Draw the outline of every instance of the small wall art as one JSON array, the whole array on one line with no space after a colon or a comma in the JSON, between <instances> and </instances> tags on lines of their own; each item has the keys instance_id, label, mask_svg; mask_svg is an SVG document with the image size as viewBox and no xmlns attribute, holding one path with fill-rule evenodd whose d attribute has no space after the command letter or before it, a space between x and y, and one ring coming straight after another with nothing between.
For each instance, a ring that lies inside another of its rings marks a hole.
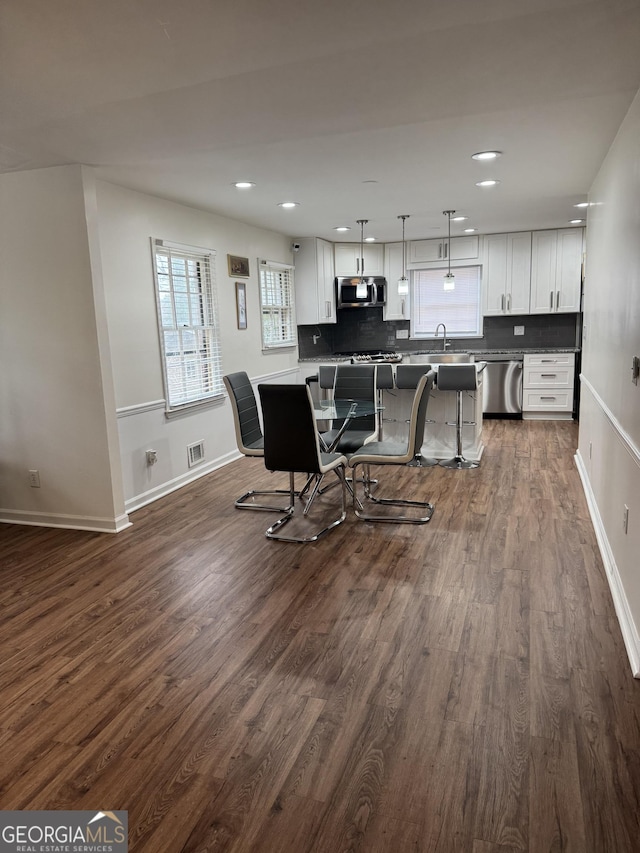
<instances>
[{"instance_id":1,"label":"small wall art","mask_svg":"<svg viewBox=\"0 0 640 853\"><path fill-rule=\"evenodd\" d=\"M246 293L246 282L236 282L236 296L237 318L237 327L242 330L247 328L247 316Z\"/></svg>"},{"instance_id":2,"label":"small wall art","mask_svg":"<svg viewBox=\"0 0 640 853\"><path fill-rule=\"evenodd\" d=\"M228 261L228 273L230 277L249 277L250 273L249 266L249 259L242 257L230 255L227 255Z\"/></svg>"}]
</instances>

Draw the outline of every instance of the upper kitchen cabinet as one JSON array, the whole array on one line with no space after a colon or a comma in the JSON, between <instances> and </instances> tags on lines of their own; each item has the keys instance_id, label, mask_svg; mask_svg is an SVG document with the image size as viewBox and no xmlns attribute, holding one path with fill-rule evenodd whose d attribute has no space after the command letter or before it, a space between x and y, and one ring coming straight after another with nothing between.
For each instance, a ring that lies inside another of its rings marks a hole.
<instances>
[{"instance_id":1,"label":"upper kitchen cabinet","mask_svg":"<svg viewBox=\"0 0 640 853\"><path fill-rule=\"evenodd\" d=\"M583 241L583 229L578 228L533 232L532 251L531 288L530 313L575 313L580 311L581 280Z\"/></svg>"},{"instance_id":2,"label":"upper kitchen cabinet","mask_svg":"<svg viewBox=\"0 0 640 853\"><path fill-rule=\"evenodd\" d=\"M403 272L403 242L385 244L384 275L387 281L387 290L386 303L383 308L383 320L410 320L409 305L409 294L404 295L398 294L397 283Z\"/></svg>"},{"instance_id":3,"label":"upper kitchen cabinet","mask_svg":"<svg viewBox=\"0 0 640 853\"><path fill-rule=\"evenodd\" d=\"M295 269L296 321L299 325L310 325L322 323L336 323L336 302L334 280L334 256L332 243L318 238L302 238L295 241L300 247L294 258Z\"/></svg>"},{"instance_id":4,"label":"upper kitchen cabinet","mask_svg":"<svg viewBox=\"0 0 640 853\"><path fill-rule=\"evenodd\" d=\"M368 243L363 245L362 254L360 243L338 243L334 245L335 261L335 276L349 276L362 275L370 277L376 276L380 277L384 275L384 244Z\"/></svg>"},{"instance_id":5,"label":"upper kitchen cabinet","mask_svg":"<svg viewBox=\"0 0 640 853\"><path fill-rule=\"evenodd\" d=\"M435 263L449 260L449 242L447 238L440 239L410 241L408 260L410 264L423 263ZM479 256L479 239L477 235L451 238L450 257L451 261L471 260Z\"/></svg>"},{"instance_id":6,"label":"upper kitchen cabinet","mask_svg":"<svg viewBox=\"0 0 640 853\"><path fill-rule=\"evenodd\" d=\"M515 233L488 235L484 239L483 284L485 316L529 314L530 296L532 242L531 232L517 232Z\"/></svg>"}]
</instances>

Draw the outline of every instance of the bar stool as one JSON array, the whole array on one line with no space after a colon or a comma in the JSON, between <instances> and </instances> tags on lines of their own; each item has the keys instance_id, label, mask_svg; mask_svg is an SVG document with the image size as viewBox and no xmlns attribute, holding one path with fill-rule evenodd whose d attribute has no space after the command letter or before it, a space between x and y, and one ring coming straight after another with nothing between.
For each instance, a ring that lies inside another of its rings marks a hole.
<instances>
[{"instance_id":1,"label":"bar stool","mask_svg":"<svg viewBox=\"0 0 640 853\"><path fill-rule=\"evenodd\" d=\"M471 461L464 458L462 450L462 431L463 425L472 425L476 423L463 421L462 401L464 391L472 391L477 390L477 377L476 364L438 364L437 386L440 391L456 391L456 419L455 424L449 424L456 426L456 454L453 458L439 462L440 466L453 469L469 469L479 467L479 462Z\"/></svg>"},{"instance_id":2,"label":"bar stool","mask_svg":"<svg viewBox=\"0 0 640 853\"><path fill-rule=\"evenodd\" d=\"M400 390L405 389L416 389L420 381L421 377L431 370L431 364L419 364L409 365L399 364L396 368L396 388ZM419 449L411 461L407 463L407 467L432 467L438 464L438 459L427 457L423 457ZM434 420L425 418L425 423L434 423Z\"/></svg>"},{"instance_id":3,"label":"bar stool","mask_svg":"<svg viewBox=\"0 0 640 853\"><path fill-rule=\"evenodd\" d=\"M378 440L383 440L383 417L382 413L383 395L383 390L392 390L394 387L394 379L393 368L390 363L377 364L376 375L377 401L380 408L378 436Z\"/></svg>"}]
</instances>

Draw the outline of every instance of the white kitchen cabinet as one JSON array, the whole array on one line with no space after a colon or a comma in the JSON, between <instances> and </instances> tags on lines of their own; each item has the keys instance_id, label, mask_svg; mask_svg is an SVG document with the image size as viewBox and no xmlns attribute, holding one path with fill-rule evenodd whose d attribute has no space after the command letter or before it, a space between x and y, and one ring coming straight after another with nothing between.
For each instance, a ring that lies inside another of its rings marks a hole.
<instances>
[{"instance_id":1,"label":"white kitchen cabinet","mask_svg":"<svg viewBox=\"0 0 640 853\"><path fill-rule=\"evenodd\" d=\"M445 237L440 239L424 240L417 240L409 242L408 262L413 264L420 263L435 263L439 261L447 261L449 257L449 239ZM479 257L479 239L476 234L463 237L455 237L451 239L450 252L450 261L469 260Z\"/></svg>"},{"instance_id":2,"label":"white kitchen cabinet","mask_svg":"<svg viewBox=\"0 0 640 853\"><path fill-rule=\"evenodd\" d=\"M335 265L335 276L347 276L364 275L370 277L384 275L384 243L365 243L361 254L361 248L360 243L338 243L334 245Z\"/></svg>"},{"instance_id":3,"label":"white kitchen cabinet","mask_svg":"<svg viewBox=\"0 0 640 853\"><path fill-rule=\"evenodd\" d=\"M531 232L517 232L515 233L488 235L484 241L483 278L483 312L485 316L529 314L532 238Z\"/></svg>"},{"instance_id":4,"label":"white kitchen cabinet","mask_svg":"<svg viewBox=\"0 0 640 853\"><path fill-rule=\"evenodd\" d=\"M400 295L397 290L397 283L403 272L403 243L385 243L384 275L387 281L387 292L386 303L383 308L383 320L410 320L410 294Z\"/></svg>"},{"instance_id":5,"label":"white kitchen cabinet","mask_svg":"<svg viewBox=\"0 0 640 853\"><path fill-rule=\"evenodd\" d=\"M322 323L336 323L336 303L334 279L334 256L333 243L314 237L295 240L301 246L294 259L295 267L294 277L296 298L296 322L300 325L310 325Z\"/></svg>"},{"instance_id":6,"label":"white kitchen cabinet","mask_svg":"<svg viewBox=\"0 0 640 853\"><path fill-rule=\"evenodd\" d=\"M523 419L571 419L573 411L574 393L575 353L528 353L524 355L523 378Z\"/></svg>"},{"instance_id":7,"label":"white kitchen cabinet","mask_svg":"<svg viewBox=\"0 0 640 853\"><path fill-rule=\"evenodd\" d=\"M530 313L575 313L580 311L583 230L579 228L553 230L533 232Z\"/></svg>"}]
</instances>

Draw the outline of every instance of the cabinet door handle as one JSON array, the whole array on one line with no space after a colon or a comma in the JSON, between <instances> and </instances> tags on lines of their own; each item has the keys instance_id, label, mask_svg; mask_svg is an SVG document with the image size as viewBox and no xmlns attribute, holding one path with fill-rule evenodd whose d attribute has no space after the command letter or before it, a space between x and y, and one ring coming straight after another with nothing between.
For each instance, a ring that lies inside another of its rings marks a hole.
<instances>
[{"instance_id":1,"label":"cabinet door handle","mask_svg":"<svg viewBox=\"0 0 640 853\"><path fill-rule=\"evenodd\" d=\"M556 378L558 374L554 373L542 373L540 374L541 378Z\"/></svg>"},{"instance_id":2,"label":"cabinet door handle","mask_svg":"<svg viewBox=\"0 0 640 853\"><path fill-rule=\"evenodd\" d=\"M356 260L356 272L359 273L360 271L360 260L359 256Z\"/></svg>"},{"instance_id":3,"label":"cabinet door handle","mask_svg":"<svg viewBox=\"0 0 640 853\"><path fill-rule=\"evenodd\" d=\"M504 314L505 311L505 296L503 293L501 296L501 309Z\"/></svg>"},{"instance_id":4,"label":"cabinet door handle","mask_svg":"<svg viewBox=\"0 0 640 853\"><path fill-rule=\"evenodd\" d=\"M560 310L559 309L560 295L560 291L557 291L556 294L556 311Z\"/></svg>"},{"instance_id":5,"label":"cabinet door handle","mask_svg":"<svg viewBox=\"0 0 640 853\"><path fill-rule=\"evenodd\" d=\"M510 313L511 310L511 293L507 294L507 309Z\"/></svg>"},{"instance_id":6,"label":"cabinet door handle","mask_svg":"<svg viewBox=\"0 0 640 853\"><path fill-rule=\"evenodd\" d=\"M443 244L441 243L439 243L438 254L438 259L442 259L443 257Z\"/></svg>"},{"instance_id":7,"label":"cabinet door handle","mask_svg":"<svg viewBox=\"0 0 640 853\"><path fill-rule=\"evenodd\" d=\"M543 358L542 360L541 358L541 363L553 363L553 364L557 363L557 359L547 359Z\"/></svg>"},{"instance_id":8,"label":"cabinet door handle","mask_svg":"<svg viewBox=\"0 0 640 853\"><path fill-rule=\"evenodd\" d=\"M449 244L447 243L448 244L444 244L444 257L445 259L448 258L449 250Z\"/></svg>"},{"instance_id":9,"label":"cabinet door handle","mask_svg":"<svg viewBox=\"0 0 640 853\"><path fill-rule=\"evenodd\" d=\"M326 301L326 316L329 318L333 317L332 316L332 310L331 303L330 301Z\"/></svg>"},{"instance_id":10,"label":"cabinet door handle","mask_svg":"<svg viewBox=\"0 0 640 853\"><path fill-rule=\"evenodd\" d=\"M542 400L554 400L557 398L554 396L549 396L541 395L540 398Z\"/></svg>"},{"instance_id":11,"label":"cabinet door handle","mask_svg":"<svg viewBox=\"0 0 640 853\"><path fill-rule=\"evenodd\" d=\"M550 294L550 310L553 311L553 291L551 291Z\"/></svg>"}]
</instances>

